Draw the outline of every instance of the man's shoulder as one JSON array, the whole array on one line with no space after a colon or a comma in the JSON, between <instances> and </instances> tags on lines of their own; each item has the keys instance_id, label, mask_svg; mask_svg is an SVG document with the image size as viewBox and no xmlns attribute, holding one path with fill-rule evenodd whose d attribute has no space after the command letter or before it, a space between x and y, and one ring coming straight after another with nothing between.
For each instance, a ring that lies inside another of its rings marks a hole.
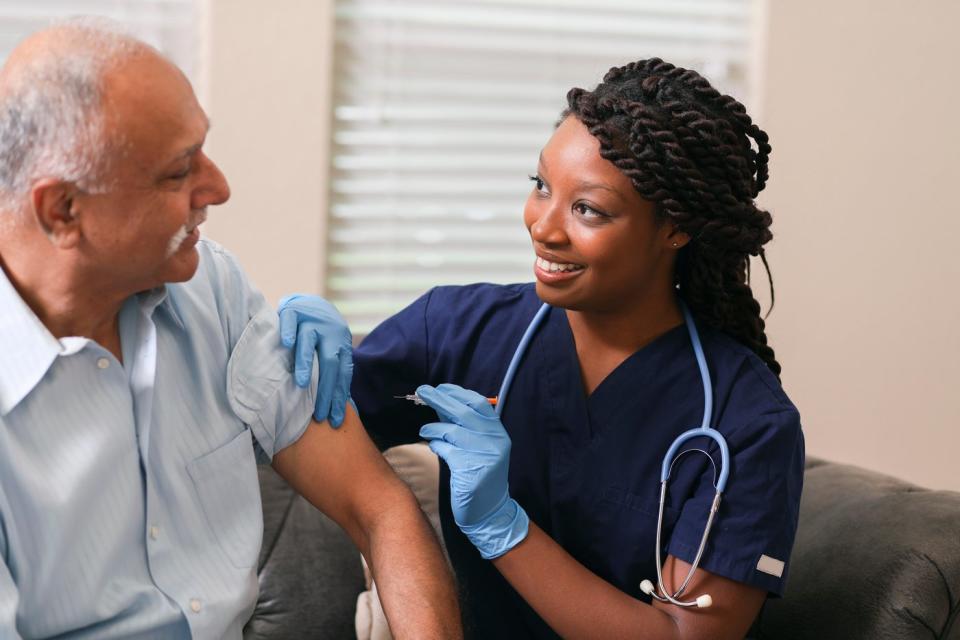
<instances>
[{"instance_id":1,"label":"man's shoulder","mask_svg":"<svg viewBox=\"0 0 960 640\"><path fill-rule=\"evenodd\" d=\"M225 334L230 345L235 343L243 329L252 317L269 306L247 277L236 258L226 249L212 240L201 239L197 246L199 261L197 271L189 281L167 285L168 302L175 316L179 317L183 326L194 325L198 322L213 323Z\"/></svg>"},{"instance_id":2,"label":"man's shoulder","mask_svg":"<svg viewBox=\"0 0 960 640\"><path fill-rule=\"evenodd\" d=\"M193 276L187 281L167 285L167 290L174 299L179 296L198 297L210 302L210 298L227 298L253 288L235 256L222 246L214 241L202 238L196 246L199 257L198 267Z\"/></svg>"},{"instance_id":3,"label":"man's shoulder","mask_svg":"<svg viewBox=\"0 0 960 640\"><path fill-rule=\"evenodd\" d=\"M221 245L214 241L206 238L201 238L197 245L197 250L200 257L197 272L193 278L185 284L189 284L199 277L204 277L211 280L218 281L228 278L239 278L246 281L246 277L236 257Z\"/></svg>"}]
</instances>

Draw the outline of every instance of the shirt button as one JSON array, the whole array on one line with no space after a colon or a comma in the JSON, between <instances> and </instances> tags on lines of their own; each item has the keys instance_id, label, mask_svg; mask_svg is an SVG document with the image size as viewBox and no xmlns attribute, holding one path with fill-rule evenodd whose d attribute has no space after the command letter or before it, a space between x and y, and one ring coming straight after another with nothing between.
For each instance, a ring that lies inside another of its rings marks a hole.
<instances>
[{"instance_id":1,"label":"shirt button","mask_svg":"<svg viewBox=\"0 0 960 640\"><path fill-rule=\"evenodd\" d=\"M195 613L200 612L201 608L201 603L199 599L194 598L190 600L190 609Z\"/></svg>"},{"instance_id":2,"label":"shirt button","mask_svg":"<svg viewBox=\"0 0 960 640\"><path fill-rule=\"evenodd\" d=\"M98 368L102 370L109 368L109 360L105 357L100 357L96 363Z\"/></svg>"},{"instance_id":3,"label":"shirt button","mask_svg":"<svg viewBox=\"0 0 960 640\"><path fill-rule=\"evenodd\" d=\"M153 540L157 540L159 533L159 527L155 525L150 527L149 533L149 537Z\"/></svg>"}]
</instances>

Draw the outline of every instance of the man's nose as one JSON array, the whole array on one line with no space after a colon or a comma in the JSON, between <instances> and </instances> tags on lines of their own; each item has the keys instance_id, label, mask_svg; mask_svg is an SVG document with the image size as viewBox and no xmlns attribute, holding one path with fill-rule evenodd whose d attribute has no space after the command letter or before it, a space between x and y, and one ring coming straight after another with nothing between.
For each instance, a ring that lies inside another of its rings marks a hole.
<instances>
[{"instance_id":1,"label":"man's nose","mask_svg":"<svg viewBox=\"0 0 960 640\"><path fill-rule=\"evenodd\" d=\"M195 204L193 208L198 209L210 205L217 205L226 202L231 194L229 185L225 177L217 165L201 151L198 155L200 160L204 163L203 170L203 181L195 197Z\"/></svg>"}]
</instances>

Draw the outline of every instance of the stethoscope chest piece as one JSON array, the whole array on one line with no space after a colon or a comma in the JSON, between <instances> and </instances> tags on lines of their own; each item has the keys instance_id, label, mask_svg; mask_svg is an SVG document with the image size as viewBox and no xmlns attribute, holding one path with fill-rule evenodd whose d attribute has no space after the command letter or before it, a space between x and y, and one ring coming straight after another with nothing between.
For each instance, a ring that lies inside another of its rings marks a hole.
<instances>
[{"instance_id":1,"label":"stethoscope chest piece","mask_svg":"<svg viewBox=\"0 0 960 640\"><path fill-rule=\"evenodd\" d=\"M668 602L678 606L705 608L712 605L712 597L708 594L700 595L693 600L683 601L678 599L683 595L699 565L725 489L729 473L729 450L724 437L710 426L712 418L712 385L706 360L695 323L686 304L679 300L701 376L704 396L704 412L701 426L684 432L671 444L662 462L660 500L657 527L655 556L657 572L657 586L649 580L643 580L639 586L642 592L661 602ZM714 465L716 493L714 497L697 552L685 579L677 590L672 593L664 586L661 555L662 551L661 538L664 508L667 495L667 485L674 464L687 452L698 451L708 456ZM540 307L524 333L511 360L500 389L496 411L499 416L502 411L513 379L520 361L537 328L542 322L550 306L545 303ZM712 457L706 451L697 449L679 450L688 440L698 437L706 437L714 441L719 448L721 456L721 467L718 475Z\"/></svg>"},{"instance_id":2,"label":"stethoscope chest piece","mask_svg":"<svg viewBox=\"0 0 960 640\"><path fill-rule=\"evenodd\" d=\"M712 384L701 342L693 319L687 307L680 302L700 372L704 396L704 410L701 426L684 432L674 440L664 457L661 470L661 485L656 537L655 560L657 575L657 586L649 580L643 580L639 586L642 592L661 602L687 607L707 608L712 605L712 597L705 593L692 600L680 600L700 564L729 476L729 451L727 443L722 434L710 426L712 418ZM698 452L708 456L714 468L714 486L716 490L696 554L686 576L678 589L673 592L666 588L663 578L662 559L662 532L664 508L666 502L669 478L676 463L685 453ZM680 450L690 439L704 437L713 440L720 450L721 462L719 474L712 456L703 449Z\"/></svg>"}]
</instances>

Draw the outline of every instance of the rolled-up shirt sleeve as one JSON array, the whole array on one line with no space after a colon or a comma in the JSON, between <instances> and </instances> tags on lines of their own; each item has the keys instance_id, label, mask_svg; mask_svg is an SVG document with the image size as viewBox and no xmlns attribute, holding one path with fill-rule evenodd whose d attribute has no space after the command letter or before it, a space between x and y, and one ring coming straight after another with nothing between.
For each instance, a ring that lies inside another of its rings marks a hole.
<instances>
[{"instance_id":1,"label":"rolled-up shirt sleeve","mask_svg":"<svg viewBox=\"0 0 960 640\"><path fill-rule=\"evenodd\" d=\"M294 352L280 343L278 315L272 308L263 308L250 319L230 355L227 372L227 395L232 410L252 431L255 438L258 462L269 463L275 454L298 440L310 422L313 410L318 380L318 367L315 360L310 384L304 389L295 385L293 374Z\"/></svg>"}]
</instances>

